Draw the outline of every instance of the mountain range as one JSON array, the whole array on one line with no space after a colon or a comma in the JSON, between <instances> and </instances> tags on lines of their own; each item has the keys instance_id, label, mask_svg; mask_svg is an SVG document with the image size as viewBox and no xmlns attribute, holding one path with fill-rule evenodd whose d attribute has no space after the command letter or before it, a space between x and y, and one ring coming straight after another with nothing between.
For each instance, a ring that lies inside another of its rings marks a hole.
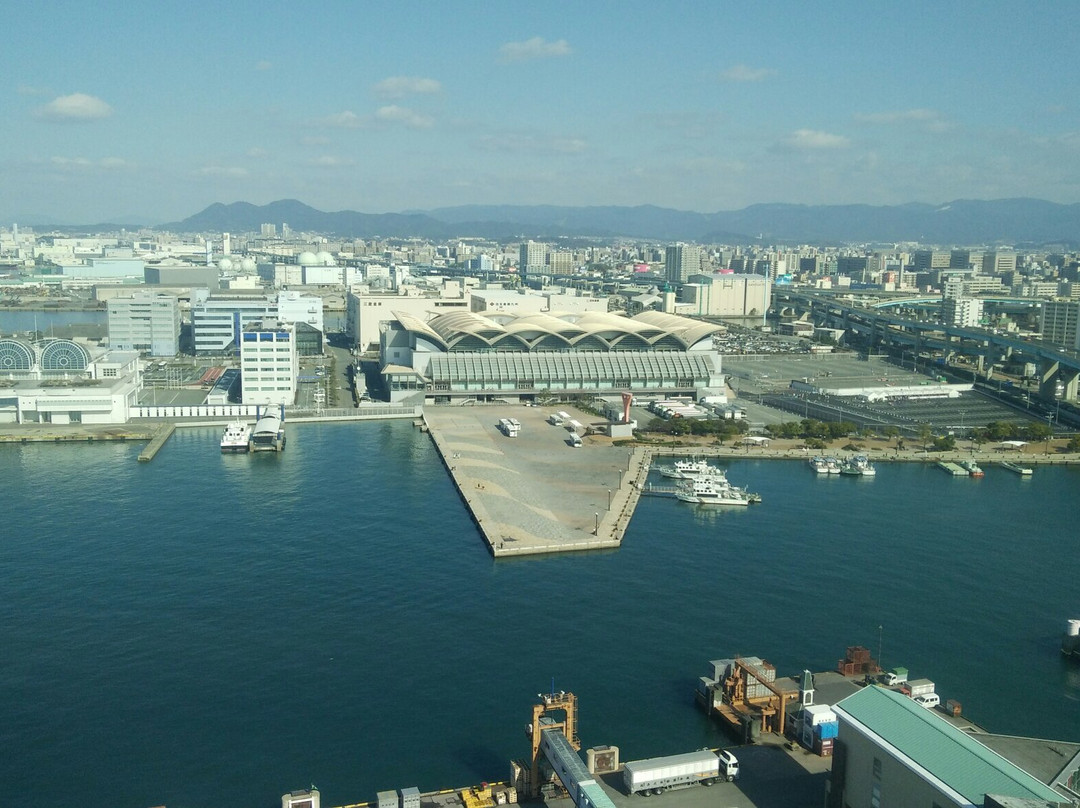
<instances>
[{"instance_id":1,"label":"mountain range","mask_svg":"<svg viewBox=\"0 0 1080 808\"><path fill-rule=\"evenodd\" d=\"M1080 204L1060 204L1036 199L1019 198L996 200L958 200L940 205L913 203L895 206L760 204L733 211L703 213L651 206L567 206L473 205L377 214L352 211L323 212L291 198L259 206L244 202L216 203L182 221L159 225L157 229L178 232L257 232L263 223L287 224L295 231L316 232L339 238L421 238L439 241L470 237L504 241L525 238L547 241L562 239L629 239L738 244L850 244L912 242L943 245L1011 245L1029 247L1060 245L1066 250L1080 245Z\"/></svg>"}]
</instances>

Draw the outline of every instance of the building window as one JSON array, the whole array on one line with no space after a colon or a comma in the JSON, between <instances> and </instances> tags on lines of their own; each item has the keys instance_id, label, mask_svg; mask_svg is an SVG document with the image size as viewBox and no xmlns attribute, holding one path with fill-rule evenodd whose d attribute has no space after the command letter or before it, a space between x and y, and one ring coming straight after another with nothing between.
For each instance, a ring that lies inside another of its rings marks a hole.
<instances>
[{"instance_id":1,"label":"building window","mask_svg":"<svg viewBox=\"0 0 1080 808\"><path fill-rule=\"evenodd\" d=\"M875 757L873 760L873 777L876 779L881 779L882 773L882 764L881 760Z\"/></svg>"}]
</instances>

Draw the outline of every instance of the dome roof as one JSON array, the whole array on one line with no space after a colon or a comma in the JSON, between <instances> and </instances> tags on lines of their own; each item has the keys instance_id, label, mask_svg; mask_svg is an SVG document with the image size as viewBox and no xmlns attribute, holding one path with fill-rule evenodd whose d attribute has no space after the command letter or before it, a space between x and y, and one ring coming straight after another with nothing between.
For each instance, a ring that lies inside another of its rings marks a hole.
<instances>
[{"instance_id":1,"label":"dome roof","mask_svg":"<svg viewBox=\"0 0 1080 808\"><path fill-rule=\"evenodd\" d=\"M315 257L319 265L326 266L334 266L336 262L331 254L326 251L319 251Z\"/></svg>"},{"instance_id":2,"label":"dome roof","mask_svg":"<svg viewBox=\"0 0 1080 808\"><path fill-rule=\"evenodd\" d=\"M256 263L254 259L250 258L243 258L240 265L242 270L247 271L252 271L256 269Z\"/></svg>"},{"instance_id":3,"label":"dome roof","mask_svg":"<svg viewBox=\"0 0 1080 808\"><path fill-rule=\"evenodd\" d=\"M297 263L303 266L313 266L317 264L318 260L315 254L309 251L302 251L297 258Z\"/></svg>"},{"instance_id":4,"label":"dome roof","mask_svg":"<svg viewBox=\"0 0 1080 808\"><path fill-rule=\"evenodd\" d=\"M231 259L227 258L223 258L219 260L217 265L220 270L227 271L233 269L233 263Z\"/></svg>"}]
</instances>

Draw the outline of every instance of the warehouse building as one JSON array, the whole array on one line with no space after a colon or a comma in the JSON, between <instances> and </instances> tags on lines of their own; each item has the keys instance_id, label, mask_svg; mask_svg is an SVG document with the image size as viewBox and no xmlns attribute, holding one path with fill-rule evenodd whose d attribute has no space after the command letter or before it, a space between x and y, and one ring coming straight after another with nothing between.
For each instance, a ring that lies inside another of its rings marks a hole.
<instances>
[{"instance_id":1,"label":"warehouse building","mask_svg":"<svg viewBox=\"0 0 1080 808\"><path fill-rule=\"evenodd\" d=\"M875 808L888 805L892 808L966 808L991 804L988 794L1000 799L1025 800L1044 806L1070 802L1068 791L1077 777L1078 757L1074 750L1069 759L1058 754L1054 771L1045 783L978 740L978 735L962 730L933 709L927 709L901 693L869 685L835 705L839 726L826 802L827 808ZM1064 789L1059 792L1050 783Z\"/></svg>"}]
</instances>

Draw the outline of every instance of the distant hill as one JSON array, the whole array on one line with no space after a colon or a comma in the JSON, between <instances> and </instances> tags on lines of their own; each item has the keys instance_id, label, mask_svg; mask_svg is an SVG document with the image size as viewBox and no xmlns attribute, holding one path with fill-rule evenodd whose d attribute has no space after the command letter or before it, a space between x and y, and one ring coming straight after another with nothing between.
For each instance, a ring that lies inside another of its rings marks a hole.
<instances>
[{"instance_id":1,"label":"distant hill","mask_svg":"<svg viewBox=\"0 0 1080 808\"><path fill-rule=\"evenodd\" d=\"M611 206L569 207L554 206L472 205L400 213L366 214L353 211L323 212L295 200L281 200L260 207L243 202L213 205L183 221L161 225L159 229L186 232L256 232L262 223L288 223L294 230L319 232L344 238L426 238L436 240L473 236L504 240L516 238L554 239L564 237L627 238L708 243L854 243L915 241L926 244L1072 244L1080 242L1080 204L1064 205L1033 199L988 200L958 200L944 205L909 204L896 206L760 204L740 210L705 214L646 205L633 207Z\"/></svg>"}]
</instances>

